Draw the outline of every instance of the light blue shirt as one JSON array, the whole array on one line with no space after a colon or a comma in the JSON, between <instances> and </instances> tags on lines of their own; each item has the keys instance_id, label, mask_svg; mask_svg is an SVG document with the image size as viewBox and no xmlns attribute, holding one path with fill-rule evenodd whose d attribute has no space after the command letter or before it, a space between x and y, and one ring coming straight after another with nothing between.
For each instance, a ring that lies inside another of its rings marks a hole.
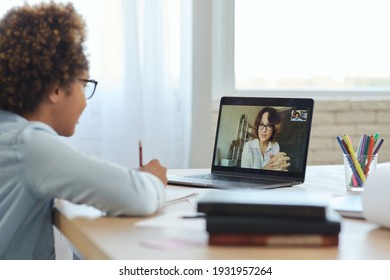
<instances>
[{"instance_id":1,"label":"light blue shirt","mask_svg":"<svg viewBox=\"0 0 390 280\"><path fill-rule=\"evenodd\" d=\"M263 156L260 149L259 139L254 139L245 143L243 149L241 160L241 167L246 168L250 168L261 169L268 164L271 155L275 155L280 152L280 148L278 143L276 142L269 141L268 146Z\"/></svg>"},{"instance_id":2,"label":"light blue shirt","mask_svg":"<svg viewBox=\"0 0 390 280\"><path fill-rule=\"evenodd\" d=\"M53 202L55 198L65 199L74 203L91 205L104 211L109 215L125 215L138 216L152 214L162 207L165 200L164 185L158 178L148 173L129 169L113 163L97 159L93 157L79 152L60 140L57 133L49 126L40 122L30 122L16 114L0 110L0 259L55 259L52 222L52 212Z\"/></svg>"}]
</instances>

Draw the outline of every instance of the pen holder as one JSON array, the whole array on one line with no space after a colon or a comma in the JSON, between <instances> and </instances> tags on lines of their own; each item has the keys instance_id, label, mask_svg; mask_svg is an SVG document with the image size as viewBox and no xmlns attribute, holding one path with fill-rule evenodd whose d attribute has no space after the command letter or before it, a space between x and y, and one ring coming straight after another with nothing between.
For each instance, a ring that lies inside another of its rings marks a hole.
<instances>
[{"instance_id":1,"label":"pen holder","mask_svg":"<svg viewBox=\"0 0 390 280\"><path fill-rule=\"evenodd\" d=\"M378 158L378 154L372 155L366 155L352 156L344 153L344 161L345 173L346 187L348 191L356 192L360 192L364 190L364 184L369 175L376 169Z\"/></svg>"}]
</instances>

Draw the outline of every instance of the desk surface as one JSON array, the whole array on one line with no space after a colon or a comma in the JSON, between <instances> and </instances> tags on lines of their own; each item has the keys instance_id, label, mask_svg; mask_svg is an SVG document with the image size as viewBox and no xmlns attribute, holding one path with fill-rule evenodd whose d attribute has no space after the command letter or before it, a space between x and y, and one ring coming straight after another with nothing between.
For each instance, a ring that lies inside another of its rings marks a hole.
<instances>
[{"instance_id":1,"label":"desk surface","mask_svg":"<svg viewBox=\"0 0 390 280\"><path fill-rule=\"evenodd\" d=\"M182 202L166 206L158 213L151 217L141 218L119 217L101 217L101 213L94 208L82 205L75 205L65 201L59 201L54 214L54 222L56 226L67 238L78 252L87 259L135 259L139 260L156 259L198 259L202 260L209 259L350 259L390 259L390 230L383 229L376 225L357 219L343 219L339 247L230 247L208 246L207 241L207 232L202 228L184 228L167 226L159 227L153 227L139 226L139 222L149 219L170 218L176 213L195 212L196 197ZM308 166L306 183L287 189L290 191L317 191L335 196L347 195L344 185L344 173L343 166ZM170 173L179 174L188 174L188 172L196 172L200 170L171 170ZM195 189L199 192L209 191L206 189ZM194 223L199 223L198 219L192 219Z\"/></svg>"}]
</instances>

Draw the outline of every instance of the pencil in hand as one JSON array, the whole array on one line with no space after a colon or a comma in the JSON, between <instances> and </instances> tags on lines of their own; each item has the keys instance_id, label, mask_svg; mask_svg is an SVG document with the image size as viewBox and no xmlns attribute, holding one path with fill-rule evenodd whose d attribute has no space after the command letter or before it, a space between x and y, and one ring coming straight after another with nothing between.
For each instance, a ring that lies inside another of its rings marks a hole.
<instances>
[{"instance_id":1,"label":"pencil in hand","mask_svg":"<svg viewBox=\"0 0 390 280\"><path fill-rule=\"evenodd\" d=\"M143 156L142 147L142 143L143 142L139 141L139 166L142 167L143 165Z\"/></svg>"}]
</instances>

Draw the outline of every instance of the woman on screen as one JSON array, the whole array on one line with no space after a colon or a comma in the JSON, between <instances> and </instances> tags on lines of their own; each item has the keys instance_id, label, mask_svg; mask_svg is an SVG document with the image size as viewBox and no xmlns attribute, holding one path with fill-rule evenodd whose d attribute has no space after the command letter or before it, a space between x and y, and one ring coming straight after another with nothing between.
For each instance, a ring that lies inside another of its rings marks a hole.
<instances>
[{"instance_id":1,"label":"woman on screen","mask_svg":"<svg viewBox=\"0 0 390 280\"><path fill-rule=\"evenodd\" d=\"M269 107L264 107L258 114L254 126L254 133L258 137L245 143L242 154L241 161L241 167L246 168L277 170L287 171L287 169L290 165L289 161L290 159L285 152L280 152L280 146L276 140L281 128L281 119L276 109Z\"/></svg>"}]
</instances>

